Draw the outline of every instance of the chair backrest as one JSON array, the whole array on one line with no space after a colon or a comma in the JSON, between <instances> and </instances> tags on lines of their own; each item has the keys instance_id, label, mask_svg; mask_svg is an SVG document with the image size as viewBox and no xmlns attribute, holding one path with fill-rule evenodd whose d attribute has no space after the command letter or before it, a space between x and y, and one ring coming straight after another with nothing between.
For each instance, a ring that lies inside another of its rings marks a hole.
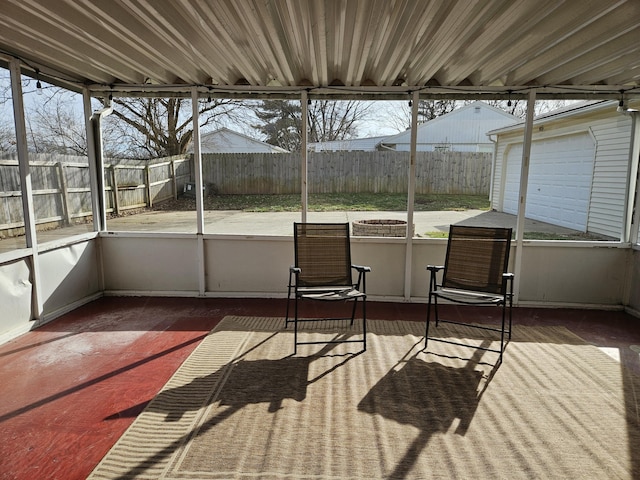
<instances>
[{"instance_id":1,"label":"chair backrest","mask_svg":"<svg viewBox=\"0 0 640 480\"><path fill-rule=\"evenodd\" d=\"M352 286L350 246L349 223L294 223L295 266L300 268L301 272L298 276L298 286Z\"/></svg>"},{"instance_id":2,"label":"chair backrest","mask_svg":"<svg viewBox=\"0 0 640 480\"><path fill-rule=\"evenodd\" d=\"M453 288L490 293L504 293L502 275L507 272L512 232L512 228L472 227L451 225L450 229L442 284L443 288Z\"/></svg>"}]
</instances>

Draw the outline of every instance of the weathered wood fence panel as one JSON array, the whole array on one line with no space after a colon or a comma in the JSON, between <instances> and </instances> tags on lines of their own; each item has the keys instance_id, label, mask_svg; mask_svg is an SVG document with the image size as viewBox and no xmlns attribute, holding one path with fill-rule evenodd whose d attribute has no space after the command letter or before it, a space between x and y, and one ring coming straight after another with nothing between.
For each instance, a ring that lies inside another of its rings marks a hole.
<instances>
[{"instance_id":1,"label":"weathered wood fence panel","mask_svg":"<svg viewBox=\"0 0 640 480\"><path fill-rule=\"evenodd\" d=\"M409 152L323 152L310 154L308 161L308 184L310 193L406 193L408 188ZM282 154L255 153L251 154L203 154L203 181L208 191L223 194L295 194L301 192L301 162L299 154ZM194 180L192 156L177 156L164 159L106 161L104 180L108 213L120 213L125 210L148 206L179 196L187 182ZM48 155L31 155L30 166L36 223L66 225L92 215L89 171L86 157ZM418 152L416 159L416 193L488 195L491 175L491 154L452 152ZM0 230L20 229L24 226L20 193L20 179L17 159L0 160Z\"/></svg>"},{"instance_id":2,"label":"weathered wood fence panel","mask_svg":"<svg viewBox=\"0 0 640 480\"><path fill-rule=\"evenodd\" d=\"M49 154L30 154L30 172L32 185L35 220L37 225L48 224L61 226L84 220L92 215L90 180L88 158ZM137 160L105 161L105 186L107 206L107 212L119 212L123 210L148 206L177 196L191 177L191 160L189 156L176 156L163 159L155 159L147 161ZM17 158L7 158L0 161L0 230L9 235L14 234L11 230L15 229L18 234L24 226L19 169Z\"/></svg>"},{"instance_id":3,"label":"weathered wood fence panel","mask_svg":"<svg viewBox=\"0 0 640 480\"><path fill-rule=\"evenodd\" d=\"M310 154L308 160L308 187L310 193L406 193L408 189L409 152L323 152ZM222 194L272 194L299 193L301 186L301 162L299 154L254 153L250 154L203 154L203 181L209 190ZM431 194L461 194L488 195L491 176L491 153L450 152L418 152L416 158L416 193Z\"/></svg>"}]
</instances>

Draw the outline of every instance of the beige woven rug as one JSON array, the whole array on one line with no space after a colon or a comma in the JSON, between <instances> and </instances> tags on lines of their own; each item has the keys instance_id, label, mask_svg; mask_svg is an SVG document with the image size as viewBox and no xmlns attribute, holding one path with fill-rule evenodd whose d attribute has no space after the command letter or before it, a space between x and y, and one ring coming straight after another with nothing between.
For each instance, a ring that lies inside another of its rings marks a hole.
<instances>
[{"instance_id":1,"label":"beige woven rug","mask_svg":"<svg viewBox=\"0 0 640 480\"><path fill-rule=\"evenodd\" d=\"M561 327L516 327L502 364L495 369L496 354L431 341L428 353L420 352L424 324L412 322L371 321L367 352L354 355L360 345L300 346L294 358L291 332L283 330L283 319L228 317L203 341L97 467L90 478L209 479L424 479L433 478L584 479L640 478L639 378L623 370L619 363ZM459 335L487 345L491 342L473 329L440 326L436 331L439 336ZM334 334L304 333L305 337L331 338Z\"/></svg>"}]
</instances>

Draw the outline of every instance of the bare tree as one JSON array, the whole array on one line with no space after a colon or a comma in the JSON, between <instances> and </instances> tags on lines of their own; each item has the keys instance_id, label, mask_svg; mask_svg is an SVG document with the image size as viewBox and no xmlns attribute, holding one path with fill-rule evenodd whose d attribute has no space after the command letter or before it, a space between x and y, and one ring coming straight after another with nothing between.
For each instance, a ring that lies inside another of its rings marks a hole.
<instances>
[{"instance_id":1,"label":"bare tree","mask_svg":"<svg viewBox=\"0 0 640 480\"><path fill-rule=\"evenodd\" d=\"M38 103L29 113L27 127L29 132L31 149L37 152L44 152L87 156L86 131L82 112L75 108L80 105L81 100L78 95L60 88L47 89L45 101Z\"/></svg>"},{"instance_id":2,"label":"bare tree","mask_svg":"<svg viewBox=\"0 0 640 480\"><path fill-rule=\"evenodd\" d=\"M486 103L513 115L524 119L526 117L527 101L520 99L515 99L511 100L485 100ZM537 116L547 112L561 108L575 102L570 100L541 100L535 102L534 112L534 116ZM472 101L463 101L464 105L474 102Z\"/></svg>"},{"instance_id":3,"label":"bare tree","mask_svg":"<svg viewBox=\"0 0 640 480\"><path fill-rule=\"evenodd\" d=\"M0 108L0 154L12 153L16 153L16 146L15 131L14 126L8 117L5 116L3 112L4 108Z\"/></svg>"},{"instance_id":4,"label":"bare tree","mask_svg":"<svg viewBox=\"0 0 640 480\"><path fill-rule=\"evenodd\" d=\"M411 108L408 102L390 102L389 106L384 106L381 111L381 118L383 118L386 126L394 128L398 130L398 132L408 130L411 125ZM474 100L457 101L453 100L431 101L425 103L421 99L419 107L419 123L423 123L436 117L450 112L457 108L474 102ZM514 99L512 100L482 100L486 103L521 118L526 118L527 101L520 99ZM538 116L542 114L568 105L575 102L570 100L541 100L535 102L535 110L534 115Z\"/></svg>"},{"instance_id":5,"label":"bare tree","mask_svg":"<svg viewBox=\"0 0 640 480\"><path fill-rule=\"evenodd\" d=\"M371 102L318 100L309 102L308 109L308 138L310 142L319 142L350 139L356 136L358 124L367 116L371 108ZM265 136L267 142L281 147L291 151L299 151L301 144L302 132L301 109L298 101L276 100L268 100L260 103L255 109L256 117L263 123L253 126Z\"/></svg>"},{"instance_id":6,"label":"bare tree","mask_svg":"<svg viewBox=\"0 0 640 480\"><path fill-rule=\"evenodd\" d=\"M0 153L15 153L16 149L15 129L13 124L12 99L9 72L5 69L0 69Z\"/></svg>"},{"instance_id":7,"label":"bare tree","mask_svg":"<svg viewBox=\"0 0 640 480\"><path fill-rule=\"evenodd\" d=\"M384 113L383 117L388 126L395 129L399 132L405 131L411 128L411 124L412 108L410 102L397 102L397 101L385 106L381 109ZM452 111L459 106L457 101L453 100L420 100L418 106L418 124L421 124L448 113Z\"/></svg>"},{"instance_id":8,"label":"bare tree","mask_svg":"<svg viewBox=\"0 0 640 480\"><path fill-rule=\"evenodd\" d=\"M418 106L418 123L421 124L453 111L456 107L456 100L420 100Z\"/></svg>"},{"instance_id":9,"label":"bare tree","mask_svg":"<svg viewBox=\"0 0 640 480\"><path fill-rule=\"evenodd\" d=\"M160 157L181 154L187 152L191 144L193 131L192 126L193 121L191 103L191 99L177 98L116 98L114 102L114 109L112 117L107 117L109 124L118 131L123 141L127 142L129 155L137 157ZM215 125L223 121L239 117L245 105L240 101L228 99L216 99L212 101L201 102L199 106L200 126ZM118 120L115 123L113 117Z\"/></svg>"},{"instance_id":10,"label":"bare tree","mask_svg":"<svg viewBox=\"0 0 640 480\"><path fill-rule=\"evenodd\" d=\"M357 124L368 112L370 105L366 103L355 101L337 101L322 100L311 102L308 109L309 121L309 141L316 142L343 140L355 137L357 133Z\"/></svg>"}]
</instances>

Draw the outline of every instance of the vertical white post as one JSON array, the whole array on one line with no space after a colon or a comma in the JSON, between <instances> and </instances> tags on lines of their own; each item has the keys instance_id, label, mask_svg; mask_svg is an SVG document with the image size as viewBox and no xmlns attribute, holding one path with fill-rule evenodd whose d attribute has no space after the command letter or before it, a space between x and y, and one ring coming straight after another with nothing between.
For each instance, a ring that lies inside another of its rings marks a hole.
<instances>
[{"instance_id":1,"label":"vertical white post","mask_svg":"<svg viewBox=\"0 0 640 480\"><path fill-rule=\"evenodd\" d=\"M192 134L193 149L194 155L193 162L195 173L196 204L197 226L196 235L197 245L196 249L199 287L199 293L202 297L206 291L206 280L204 246L204 240L203 236L204 230L204 212L202 167L201 146L201 141L199 123L199 96L197 87L191 88L193 133Z\"/></svg>"},{"instance_id":2,"label":"vertical white post","mask_svg":"<svg viewBox=\"0 0 640 480\"><path fill-rule=\"evenodd\" d=\"M516 252L514 269L514 303L517 304L519 297L519 286L520 286L523 243L525 224L526 200L527 194L530 159L532 138L533 121L536 97L536 92L534 89L529 92L523 144L522 161L521 165L519 198L518 211L516 225Z\"/></svg>"},{"instance_id":3,"label":"vertical white post","mask_svg":"<svg viewBox=\"0 0 640 480\"><path fill-rule=\"evenodd\" d=\"M39 290L41 284L36 232L36 223L33 200L33 192L30 173L23 96L21 80L21 70L19 61L12 58L9 62L15 128L20 179L21 185L21 194L26 243L26 247L31 249L32 301L34 312L33 316L37 321L41 318L43 310L43 304Z\"/></svg>"},{"instance_id":4,"label":"vertical white post","mask_svg":"<svg viewBox=\"0 0 640 480\"><path fill-rule=\"evenodd\" d=\"M95 232L100 231L100 203L98 195L100 195L98 177L96 157L96 141L92 121L92 112L91 99L89 90L86 86L83 90L83 103L88 159L88 164L90 184L93 221L93 227Z\"/></svg>"},{"instance_id":5,"label":"vertical white post","mask_svg":"<svg viewBox=\"0 0 640 480\"><path fill-rule=\"evenodd\" d=\"M412 107L410 145L410 158L408 174L407 222L405 262L404 296L405 300L410 300L412 283L412 259L413 233L414 201L416 182L416 162L418 117L419 97L418 91L412 93Z\"/></svg>"},{"instance_id":6,"label":"vertical white post","mask_svg":"<svg viewBox=\"0 0 640 480\"><path fill-rule=\"evenodd\" d=\"M629 151L629 160L627 190L625 194L626 205L625 220L621 241L628 242L637 243L640 214L638 210L640 206L640 196L638 193L638 175L640 156L640 123L638 119L639 112L627 112L631 117L631 135Z\"/></svg>"},{"instance_id":7,"label":"vertical white post","mask_svg":"<svg viewBox=\"0 0 640 480\"><path fill-rule=\"evenodd\" d=\"M87 148L88 164L90 184L93 222L93 228L94 232L98 232L102 230L101 225L101 220L102 216L100 204L100 195L104 200L104 195L103 182L98 182L98 175L104 175L103 171L98 172L96 153L97 144L94 132L94 125L92 119L92 109L90 92L88 88L84 86L83 91L83 103ZM101 242L97 242L98 264L97 263L98 272L99 286L100 290L105 290L104 267L104 259L101 244Z\"/></svg>"},{"instance_id":8,"label":"vertical white post","mask_svg":"<svg viewBox=\"0 0 640 480\"><path fill-rule=\"evenodd\" d=\"M307 147L308 141L308 95L307 91L303 91L301 95L301 118L302 122L301 129L301 195L302 219L303 224L307 222L308 203L308 186L307 182L308 178L308 151Z\"/></svg>"},{"instance_id":9,"label":"vertical white post","mask_svg":"<svg viewBox=\"0 0 640 480\"><path fill-rule=\"evenodd\" d=\"M194 157L194 166L196 197L197 223L197 233L201 235L204 231L203 200L202 156L201 158L201 140L199 122L199 100L197 87L192 87L192 114L193 130L192 137Z\"/></svg>"}]
</instances>

